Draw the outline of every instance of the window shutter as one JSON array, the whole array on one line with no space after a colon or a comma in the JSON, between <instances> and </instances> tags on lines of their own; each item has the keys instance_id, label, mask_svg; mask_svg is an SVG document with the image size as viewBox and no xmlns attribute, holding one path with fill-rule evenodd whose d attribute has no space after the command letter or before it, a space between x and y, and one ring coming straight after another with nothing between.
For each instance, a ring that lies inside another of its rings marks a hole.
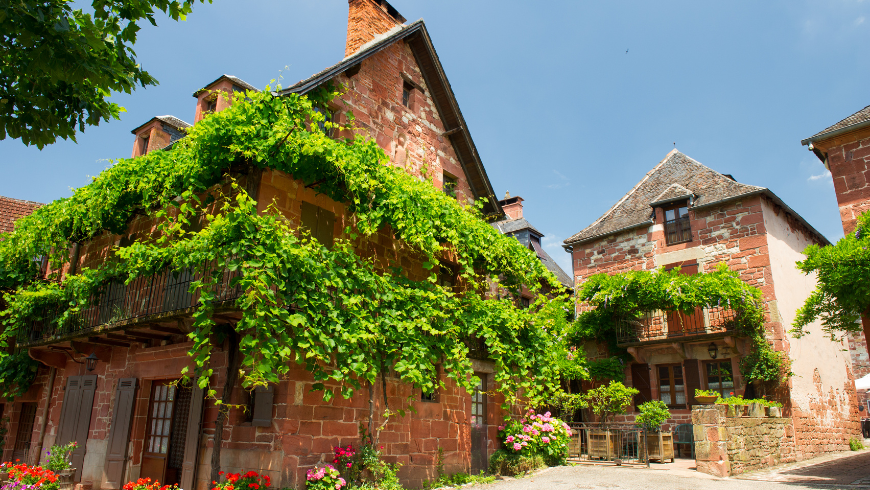
<instances>
[{"instance_id":1,"label":"window shutter","mask_svg":"<svg viewBox=\"0 0 870 490\"><path fill-rule=\"evenodd\" d=\"M137 378L121 378L117 387L106 457L106 482L103 488L120 489L123 484L127 458L127 451L129 440L137 382Z\"/></svg>"},{"instance_id":2,"label":"window shutter","mask_svg":"<svg viewBox=\"0 0 870 490\"><path fill-rule=\"evenodd\" d=\"M252 420L252 426L266 427L271 426L274 391L274 386L264 387L259 386L254 389L254 398Z\"/></svg>"},{"instance_id":3,"label":"window shutter","mask_svg":"<svg viewBox=\"0 0 870 490\"><path fill-rule=\"evenodd\" d=\"M701 389L701 385L699 368L699 364L698 360L692 359L688 359L684 361L684 373L687 393L686 394L686 398L689 406L699 404L695 398L695 389Z\"/></svg>"},{"instance_id":4,"label":"window shutter","mask_svg":"<svg viewBox=\"0 0 870 490\"><path fill-rule=\"evenodd\" d=\"M82 473L82 468L85 456L89 429L97 380L97 375L87 375L83 376L73 376L68 379L67 388L64 399L56 444L63 445L73 441L77 441L77 447L72 453L70 459L72 465L76 470L74 481L80 481Z\"/></svg>"},{"instance_id":5,"label":"window shutter","mask_svg":"<svg viewBox=\"0 0 870 490\"><path fill-rule=\"evenodd\" d=\"M308 231L312 238L317 238L317 224L318 212L317 214L318 207L308 202L301 202L301 226L308 230Z\"/></svg>"},{"instance_id":6,"label":"window shutter","mask_svg":"<svg viewBox=\"0 0 870 490\"><path fill-rule=\"evenodd\" d=\"M202 414L204 402L204 390L195 383L192 389L189 413L187 422L183 462L180 483L180 488L187 490L195 488L195 473L199 450L201 429Z\"/></svg>"},{"instance_id":7,"label":"window shutter","mask_svg":"<svg viewBox=\"0 0 870 490\"><path fill-rule=\"evenodd\" d=\"M651 392L650 376L649 365L645 363L635 363L631 365L632 383L633 387L640 392L634 397L635 409L643 402L650 401L652 397Z\"/></svg>"},{"instance_id":8,"label":"window shutter","mask_svg":"<svg viewBox=\"0 0 870 490\"><path fill-rule=\"evenodd\" d=\"M335 218L334 213L331 212L322 208L318 208L319 213L318 220L318 231L316 236L322 245L328 249L332 249L334 238L334 228Z\"/></svg>"}]
</instances>

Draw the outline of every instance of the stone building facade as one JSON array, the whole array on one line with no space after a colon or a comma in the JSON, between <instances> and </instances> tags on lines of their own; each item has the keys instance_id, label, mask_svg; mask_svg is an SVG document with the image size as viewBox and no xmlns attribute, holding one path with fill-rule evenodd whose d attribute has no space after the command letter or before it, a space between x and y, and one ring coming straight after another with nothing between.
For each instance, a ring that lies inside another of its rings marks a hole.
<instances>
[{"instance_id":1,"label":"stone building facade","mask_svg":"<svg viewBox=\"0 0 870 490\"><path fill-rule=\"evenodd\" d=\"M831 174L838 203L844 234L855 233L857 216L870 210L870 105L816 134L801 141L822 161ZM870 314L862 315L863 333L848 333L850 351L856 380L870 373L870 357L868 353L867 339L870 334ZM863 417L870 417L870 392L862 389L859 393Z\"/></svg>"},{"instance_id":2,"label":"stone building facade","mask_svg":"<svg viewBox=\"0 0 870 490\"><path fill-rule=\"evenodd\" d=\"M627 383L642 391L635 402L661 398L672 408L670 427L690 422L695 388L718 390L721 395L769 396L784 403L785 412L792 422L786 432L798 449L793 457L801 459L848 447L849 439L859 433L851 362L843 346L823 338L820 324L812 325L807 336L797 340L787 334L797 309L815 287L814 279L803 275L793 266L808 243L826 245L828 241L768 189L736 182L730 175L720 174L674 149L598 221L565 241L565 247L572 253L572 265L577 287L592 274L680 267L682 273L705 273L724 263L745 281L763 291L766 337L775 350L788 353L795 376L777 389L745 383L740 374L740 360L750 350L746 340L729 331L715 310L699 310L693 315L659 312L659 329L621 332L618 341L634 358L626 370ZM606 357L606 348L593 348ZM623 421L632 421L635 414L628 414Z\"/></svg>"},{"instance_id":3,"label":"stone building facade","mask_svg":"<svg viewBox=\"0 0 870 490\"><path fill-rule=\"evenodd\" d=\"M157 302L153 309L119 318L101 305L95 308L88 329L71 332L47 332L35 327L17 340L41 365L36 381L25 396L5 405L5 415L11 417L9 444L5 448L3 458L36 461L50 445L75 440L81 444L72 456L82 488L118 489L127 481L146 476L187 489L209 489L211 462L216 440L221 440L220 465L224 471L257 470L270 476L274 487L304 488L306 470L321 462L331 462L333 446L358 443L360 425L369 418L369 393L364 389L347 401L339 395L324 403L321 392L311 392L314 379L305 370L294 370L282 383L249 393L237 383L232 387L231 402L250 410L230 409L218 435L218 409L201 389L173 386L183 368L192 366L187 335L196 298L187 293L191 275L162 273L127 286L111 286L104 295L111 301L127 301L133 291L152 291ZM422 20L409 24L384 0L349 0L347 55L342 61L284 90L283 94L309 92L330 83L346 89L330 109L336 114L353 110L361 135L377 142L390 157L391 163L433 183L462 202L485 201L484 213L497 218L503 214ZM386 406L397 408L411 404L415 410L387 421L378 441L388 462L402 463L401 480L414 488L437 476L436 455L443 454L443 469L449 472L484 470L497 442L497 427L502 419L499 396L485 394L494 391L494 367L488 360L471 360L482 385L472 394L456 386L442 373L445 388L428 397L388 375L385 393L374 387L375 414L382 414ZM343 238L349 215L343 203L334 201L280 170L241 172L233 177L257 199L260 211L273 204L293 225L308 227L319 240ZM101 264L113 248L154 230L155 223L141 214L133 219L124 235L105 233L85 241L74 252L72 270ZM173 116L158 116L134 130L133 157L170 146L182 136L187 123ZM225 75L194 93L196 103L194 123L233 104L234 98L253 87L237 77ZM399 245L387 229L358 241L357 248L386 262L401 264L411 280L427 276L419 259ZM229 341L215 347L211 362L218 399L227 385ZM231 324L239 315L230 306L219 311L220 320ZM93 372L83 360L86 356L97 357ZM235 293L228 288L222 297L229 302Z\"/></svg>"}]
</instances>

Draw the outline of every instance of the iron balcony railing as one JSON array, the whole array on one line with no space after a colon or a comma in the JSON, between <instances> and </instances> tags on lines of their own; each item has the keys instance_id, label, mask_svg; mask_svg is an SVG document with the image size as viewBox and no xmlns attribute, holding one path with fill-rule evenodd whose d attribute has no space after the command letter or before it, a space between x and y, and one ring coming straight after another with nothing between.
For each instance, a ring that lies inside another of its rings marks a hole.
<instances>
[{"instance_id":1,"label":"iron balcony railing","mask_svg":"<svg viewBox=\"0 0 870 490\"><path fill-rule=\"evenodd\" d=\"M691 337L715 334L723 334L733 332L737 324L737 315L734 309L719 307L710 308L696 308L694 312L689 314L677 311L666 311L642 312L635 315L616 318L617 342L623 344Z\"/></svg>"},{"instance_id":2,"label":"iron balcony railing","mask_svg":"<svg viewBox=\"0 0 870 490\"><path fill-rule=\"evenodd\" d=\"M70 305L60 303L46 307L22 329L17 332L16 341L19 346L24 347L57 339L73 337L96 330L100 327L130 320L177 312L200 304L200 292L190 292L191 283L213 273L214 267L207 267L204 273L195 273L188 269L175 271L167 270L157 274L137 278L130 283L114 282L107 285L99 292L91 296L84 307L60 321ZM233 284L235 279L241 275L240 271L223 270L214 288L214 302L219 303L236 299L242 294L239 286Z\"/></svg>"}]
</instances>

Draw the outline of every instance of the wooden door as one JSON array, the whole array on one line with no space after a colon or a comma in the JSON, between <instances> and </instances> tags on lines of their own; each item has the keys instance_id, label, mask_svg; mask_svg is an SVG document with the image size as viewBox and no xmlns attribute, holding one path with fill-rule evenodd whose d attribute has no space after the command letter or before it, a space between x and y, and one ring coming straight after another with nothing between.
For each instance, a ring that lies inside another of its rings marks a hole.
<instances>
[{"instance_id":1,"label":"wooden door","mask_svg":"<svg viewBox=\"0 0 870 490\"><path fill-rule=\"evenodd\" d=\"M473 391L471 399L471 412L470 416L471 436L471 465L474 472L484 471L488 469L488 437L487 412L487 397L485 392L487 384L487 375L483 373L474 373L481 381Z\"/></svg>"},{"instance_id":2,"label":"wooden door","mask_svg":"<svg viewBox=\"0 0 870 490\"><path fill-rule=\"evenodd\" d=\"M176 386L170 381L154 381L152 385L152 389L149 406L146 437L143 452L140 478L149 478L153 481L164 482L169 455L174 407L176 399Z\"/></svg>"},{"instance_id":3,"label":"wooden door","mask_svg":"<svg viewBox=\"0 0 870 490\"><path fill-rule=\"evenodd\" d=\"M13 451L12 458L13 462L18 461L25 463L29 463L29 457L36 413L36 403L22 403L21 408Z\"/></svg>"}]
</instances>

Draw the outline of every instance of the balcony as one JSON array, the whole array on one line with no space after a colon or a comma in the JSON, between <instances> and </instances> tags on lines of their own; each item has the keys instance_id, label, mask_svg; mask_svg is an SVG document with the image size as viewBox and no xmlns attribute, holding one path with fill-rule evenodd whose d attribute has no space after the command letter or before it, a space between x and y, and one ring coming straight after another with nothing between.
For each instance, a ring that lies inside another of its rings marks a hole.
<instances>
[{"instance_id":1,"label":"balcony","mask_svg":"<svg viewBox=\"0 0 870 490\"><path fill-rule=\"evenodd\" d=\"M16 334L16 342L19 347L31 347L87 337L90 342L108 345L120 346L169 333L185 333L176 327L177 319L187 315L200 304L200 294L189 292L191 283L201 279L202 275L192 273L190 269L178 271L168 270L154 275L140 277L126 285L121 282L111 283L89 298L86 307L68 316L61 325L60 321L68 309L65 305L58 304L47 307ZM230 303L241 295L240 287L233 285L235 279L241 276L241 272L224 270L215 286L215 303L220 304ZM146 327L157 332L150 333L118 335L108 333L122 329L129 330ZM207 270L206 275L211 274L214 270Z\"/></svg>"},{"instance_id":2,"label":"balcony","mask_svg":"<svg viewBox=\"0 0 870 490\"><path fill-rule=\"evenodd\" d=\"M651 343L693 340L700 340L707 338L723 337L734 333L738 323L737 313L729 308L715 307L711 308L698 308L691 314L674 311L643 312L633 316L617 318L616 323L617 341L619 346L627 346Z\"/></svg>"}]
</instances>

